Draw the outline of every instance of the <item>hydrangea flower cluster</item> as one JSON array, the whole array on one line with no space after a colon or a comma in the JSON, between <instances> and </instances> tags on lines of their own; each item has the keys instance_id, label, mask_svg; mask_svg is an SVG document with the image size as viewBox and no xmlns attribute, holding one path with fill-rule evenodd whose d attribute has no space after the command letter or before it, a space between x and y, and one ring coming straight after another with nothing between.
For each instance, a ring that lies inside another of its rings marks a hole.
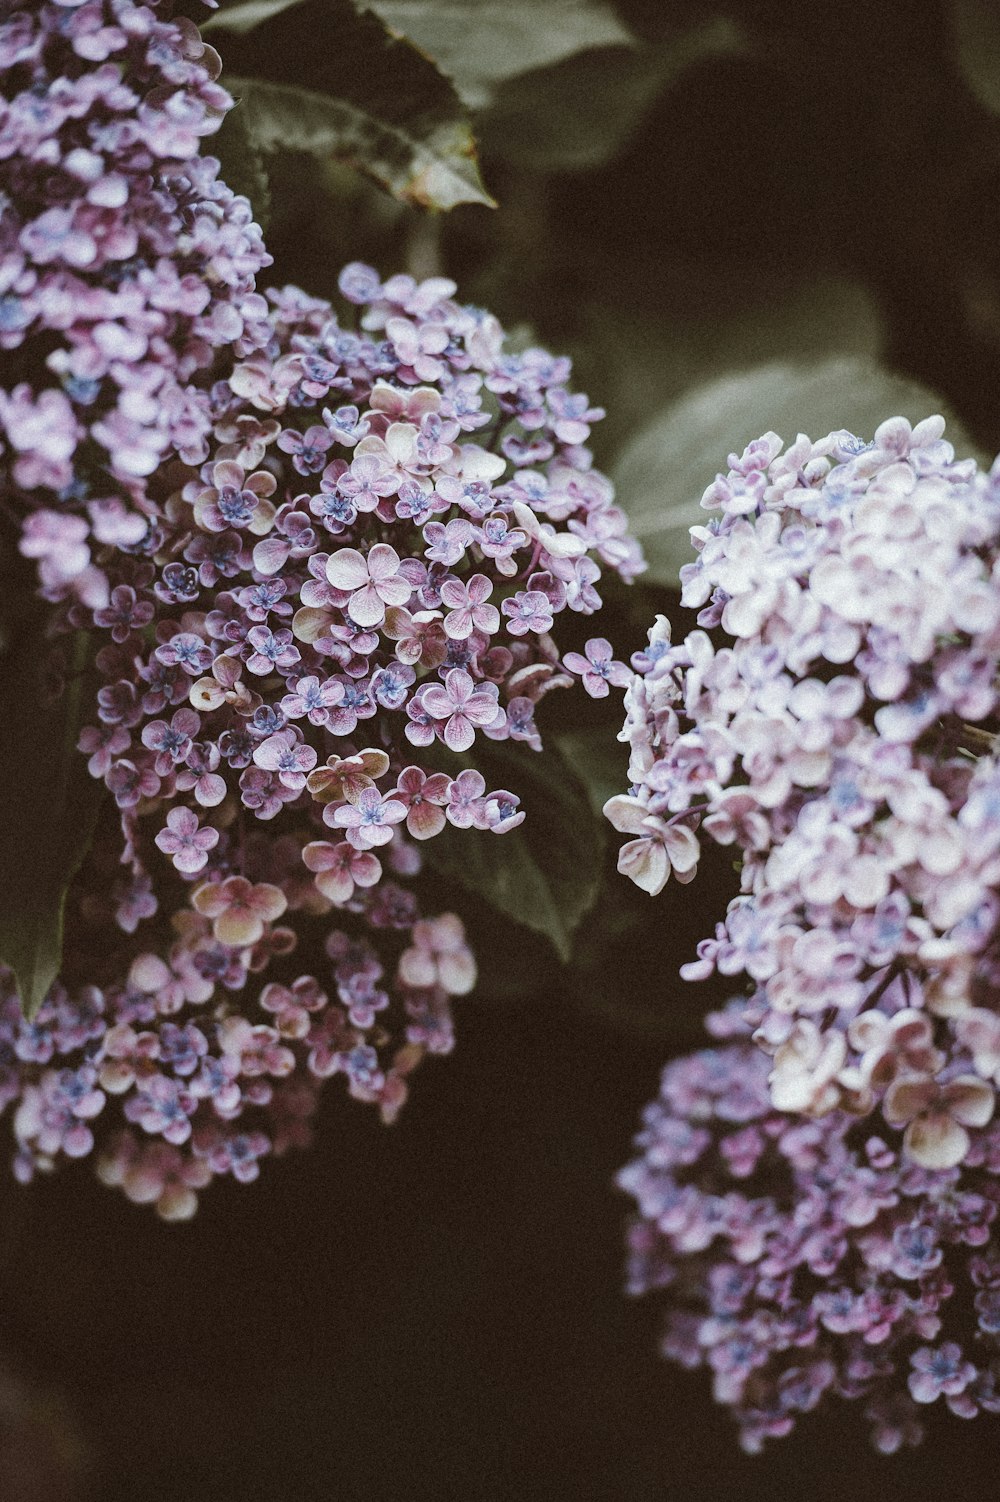
<instances>
[{"instance_id":1,"label":"hydrangea flower cluster","mask_svg":"<svg viewBox=\"0 0 1000 1502\"><path fill-rule=\"evenodd\" d=\"M600 637L562 663L549 630L563 608L589 615L599 607L600 561L629 578L642 558L583 442L598 413L565 389L569 363L534 350L507 356L496 320L453 302L454 283L394 277L383 286L370 268L353 264L340 279L346 298L364 306L361 332L345 331L327 305L290 290L273 295L273 340L212 389L214 451L197 470L178 465L158 528L145 547L117 555L108 605L70 615L102 633L98 723L85 728L80 744L118 803L136 875L170 864L184 877L202 879L210 866L238 872L241 830L280 817L316 904L339 905L378 883L387 857L415 865L417 843L453 826L507 832L523 820L516 791L488 788L481 773L454 761L482 736L541 748L533 713L539 697L577 672L599 694L627 671Z\"/></svg>"},{"instance_id":2,"label":"hydrangea flower cluster","mask_svg":"<svg viewBox=\"0 0 1000 1502\"><path fill-rule=\"evenodd\" d=\"M879 1108L888 1127L903 1131L903 1157L927 1169L948 1169L962 1162L993 1113L999 1073L1000 768L994 749L1000 645L1000 466L981 474L973 460L956 462L939 417L911 426L901 417L884 423L868 445L841 431L814 443L802 435L786 451L774 433L757 440L708 488L702 503L723 516L692 532L699 559L682 570L683 602L699 609L698 629L674 646L665 620L654 626L626 694L631 792L611 799L605 810L617 829L631 834L618 867L655 894L673 871L684 882L696 875L700 831L741 856L742 891L684 976L747 975L751 991L743 1012L772 1061L771 1097L778 1109L812 1116L839 1109L863 1116Z\"/></svg>"},{"instance_id":3,"label":"hydrangea flower cluster","mask_svg":"<svg viewBox=\"0 0 1000 1502\"><path fill-rule=\"evenodd\" d=\"M145 948L147 937L126 946L105 927L88 936L75 969L88 979L56 983L32 1022L25 1021L10 973L0 967L0 1111L12 1109L16 1177L27 1183L35 1173L95 1152L98 1177L168 1219L187 1219L195 1212L198 1191L219 1175L252 1182L263 1156L306 1145L322 1082L341 1074L352 1097L377 1104L385 1121L392 1121L406 1098L407 1078L426 1053L446 1054L452 1048L451 998L471 990L476 968L457 917L421 918L413 893L388 883L325 928L323 974L303 973L291 956L315 923L279 924L294 905L294 894L281 885L281 843L259 842L254 863L270 880L233 876L198 887L191 905L173 913L165 950ZM94 961L103 937L108 959Z\"/></svg>"},{"instance_id":4,"label":"hydrangea flower cluster","mask_svg":"<svg viewBox=\"0 0 1000 1502\"><path fill-rule=\"evenodd\" d=\"M0 338L17 363L18 381L0 394L0 488L23 520L21 551L37 562L55 633L89 632L102 686L78 746L116 804L118 830L105 823L77 890L78 916L62 976L31 1023L23 1019L9 974L0 976L0 1107L12 1107L19 1177L98 1148L100 1176L169 1217L186 1218L213 1174L253 1179L261 1155L304 1140L320 1080L337 1073L392 1120L421 1055L451 1048L450 998L470 990L476 970L457 917L422 918L407 881L421 869L420 843L450 826L505 833L523 820L518 797L459 761L481 735L541 747L533 710L542 694L577 677L598 697L627 673L602 637L562 660L549 631L559 611L596 612L602 564L629 580L644 564L607 480L593 469L586 440L601 411L567 389L570 364L536 349L510 354L495 318L454 302L455 284L347 267L339 283L356 328L295 288L259 297L253 276L269 262L248 204L218 181L218 162L196 153L231 101L215 82L219 59L165 1L48 0L0 27L0 65L4 70Z\"/></svg>"},{"instance_id":5,"label":"hydrangea flower cluster","mask_svg":"<svg viewBox=\"0 0 1000 1502\"><path fill-rule=\"evenodd\" d=\"M7 6L0 28L0 342L8 375L0 392L0 493L24 520L22 551L37 561L43 591L49 599L79 598L94 606L107 606L108 584L93 554L102 547L142 547L155 528L154 474L176 452L193 464L205 459L210 425L207 394L195 384L220 349L244 354L267 341L266 303L254 290L255 273L270 263L248 202L218 180L219 161L198 154L201 141L216 130L233 100L216 82L220 59L186 18L172 19L170 0L47 0L19 9Z\"/></svg>"},{"instance_id":6,"label":"hydrangea flower cluster","mask_svg":"<svg viewBox=\"0 0 1000 1502\"><path fill-rule=\"evenodd\" d=\"M875 1446L887 1454L922 1438L921 1412L939 1402L961 1417L1000 1412L1000 1243L994 1229L1000 1197L1000 1125L974 1130L962 1169L925 1170L839 1109L819 1119L789 1119L768 1100L766 1056L741 1039L669 1063L636 1142L641 1153L618 1177L639 1208L629 1232L629 1291L664 1293L667 1310L663 1351L674 1362L711 1372L715 1398L733 1413L745 1448L756 1453L767 1438L789 1434L802 1414L825 1407L832 1398L863 1402Z\"/></svg>"}]
</instances>

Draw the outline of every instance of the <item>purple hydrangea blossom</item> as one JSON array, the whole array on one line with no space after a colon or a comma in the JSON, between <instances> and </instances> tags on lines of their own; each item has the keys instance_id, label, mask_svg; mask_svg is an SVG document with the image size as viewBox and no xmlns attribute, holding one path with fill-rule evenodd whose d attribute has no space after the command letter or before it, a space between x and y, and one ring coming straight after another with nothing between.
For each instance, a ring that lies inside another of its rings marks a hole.
<instances>
[{"instance_id":1,"label":"purple hydrangea blossom","mask_svg":"<svg viewBox=\"0 0 1000 1502\"><path fill-rule=\"evenodd\" d=\"M614 660L612 645L604 638L593 638L587 641L584 654L570 652L563 657L563 664L568 671L580 676L586 692L593 698L607 697L610 686L625 687L630 683L632 675L625 663Z\"/></svg>"},{"instance_id":2,"label":"purple hydrangea blossom","mask_svg":"<svg viewBox=\"0 0 1000 1502\"><path fill-rule=\"evenodd\" d=\"M570 364L541 354L509 359L496 321L454 302L455 285L346 268L343 295L369 297L358 335L341 329L330 306L291 289L258 297L252 279L268 262L248 204L218 182L218 163L197 153L231 101L215 82L219 59L167 3L91 0L85 7L46 5L2 28L19 43L8 99L20 131L0 173L13 213L2 252L16 297L0 332L7 347L51 353L37 382L0 391L0 485L24 518L22 540L61 627L94 627L102 686L81 744L120 805L122 881L95 866L68 953L78 966L97 948L104 985L70 972L28 1026L4 971L1 1012L20 1175L92 1149L100 1116L99 1175L169 1217L185 1218L214 1173L253 1179L262 1156L304 1142L321 1080L342 1073L350 1093L395 1117L421 1054L451 1048L450 997L470 991L476 971L457 918L421 919L412 893L387 879L372 847L384 847L387 871L417 874L419 841L444 827L453 779L413 764L409 741L469 746L479 730L504 737L506 698L518 704L519 738L537 740L529 705L558 655L547 633L560 609L590 609L557 575L588 548L563 522L619 544L612 567L629 579L644 565L593 477L578 428L597 414L565 391ZM263 976L311 930L333 960L333 985L301 976L310 1005L266 1006ZM503 599L520 572L540 599L531 643L494 644ZM563 475L560 510L502 494L523 460ZM516 794L479 787L484 827L504 830L519 822ZM485 396L500 414L489 448L474 442ZM508 430L532 421L539 432L519 449ZM356 733L375 720L367 749Z\"/></svg>"},{"instance_id":3,"label":"purple hydrangea blossom","mask_svg":"<svg viewBox=\"0 0 1000 1502\"><path fill-rule=\"evenodd\" d=\"M683 602L699 610L698 627L675 646L663 617L654 626L625 695L632 790L608 801L606 815L629 838L618 867L653 894L672 874L691 880L703 834L740 857L741 893L682 975L747 974L746 1016L771 1062L771 1100L784 1111L811 1116L842 1108L862 1118L878 1109L908 1159L931 1171L961 1164L994 1111L1000 1069L998 852L1000 848L1000 765L996 756L1000 614L996 569L1000 548L1000 467L983 474L972 460L957 461L938 417L915 426L898 417L881 424L869 446L840 431L814 443L802 434L786 451L774 433L752 443L706 491L703 504L724 514L710 525L691 529L698 560L682 568Z\"/></svg>"},{"instance_id":4,"label":"purple hydrangea blossom","mask_svg":"<svg viewBox=\"0 0 1000 1502\"><path fill-rule=\"evenodd\" d=\"M75 598L113 614L118 635L142 620L148 602L128 601L94 562L93 543L142 547L156 507L148 497L147 480L174 452L198 463L206 455L211 419L205 393L195 385L221 345L245 354L266 342L265 302L254 290L254 277L269 261L246 199L236 197L219 181L217 160L198 155L201 140L215 131L232 101L216 81L220 60L187 19L173 19L167 1L92 0L86 5L42 4L9 17L0 28L0 69L8 86L0 186L5 202L3 346L20 352L19 367L44 373L0 392L0 428L4 436L0 489L25 516L22 550L37 559L42 590L49 599ZM72 511L51 508L73 490Z\"/></svg>"},{"instance_id":5,"label":"purple hydrangea blossom","mask_svg":"<svg viewBox=\"0 0 1000 1502\"><path fill-rule=\"evenodd\" d=\"M262 969L259 951L288 952L297 936L275 926L287 900L277 886L257 886L235 879L208 882L196 890L197 907L181 909L160 931L166 946L160 954L146 947L151 935L124 941L85 905L71 912L74 957L87 963L88 944L101 946L105 971L120 978L98 987L71 982L54 987L33 1023L24 1021L10 972L0 967L0 1050L7 1061L0 1086L0 1111L10 1108L16 1148L16 1172L23 1181L61 1159L95 1154L98 1176L138 1203L152 1203L166 1219L184 1219L195 1212L198 1193L214 1176L229 1173L250 1183L261 1156L306 1144L322 1080L343 1071L353 1097L374 1103L392 1121L407 1096L407 1078L425 1051L447 1052L451 1036L449 997L467 992L475 968L457 919L448 918L433 952L440 955L434 978L416 985L405 978L403 958L440 929L420 918L410 895L396 891L403 926L388 938L376 919L373 896L355 902L348 929L327 929L330 979L303 974L289 984L258 983L256 1004L246 980ZM413 1018L422 1014L438 1019L432 1040L414 1036ZM190 831L174 816L168 826L182 844ZM267 856L276 877L281 863L272 845ZM209 928L212 913L223 940L213 940ZM358 863L375 861L369 853L352 852ZM210 963L216 951L227 966Z\"/></svg>"},{"instance_id":6,"label":"purple hydrangea blossom","mask_svg":"<svg viewBox=\"0 0 1000 1502\"><path fill-rule=\"evenodd\" d=\"M961 1418L1000 1411L1000 1347L991 1308L976 1290L997 1278L998 1252L994 1229L1000 1204L1000 1126L978 1131L963 1167L933 1171L917 1168L876 1136L859 1136L852 1117L837 1110L818 1120L782 1116L768 1100L766 1057L742 1040L676 1060L663 1073L659 1097L646 1109L636 1159L618 1177L637 1205L629 1233L628 1291L656 1296L666 1309L665 1355L689 1367L703 1367L711 1374L715 1399L731 1411L748 1451L791 1431L802 1415L840 1400L863 1403L875 1445L886 1453L922 1437L918 1406L942 1402Z\"/></svg>"}]
</instances>

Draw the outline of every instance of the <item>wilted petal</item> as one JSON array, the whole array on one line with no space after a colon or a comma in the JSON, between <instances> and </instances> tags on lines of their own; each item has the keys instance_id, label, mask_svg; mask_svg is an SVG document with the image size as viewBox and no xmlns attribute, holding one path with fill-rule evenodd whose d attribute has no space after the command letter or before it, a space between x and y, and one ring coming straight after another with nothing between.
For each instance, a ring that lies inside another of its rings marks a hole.
<instances>
[{"instance_id":1,"label":"wilted petal","mask_svg":"<svg viewBox=\"0 0 1000 1502\"><path fill-rule=\"evenodd\" d=\"M942 1089L942 1104L951 1116L963 1125L970 1127L983 1127L990 1121L994 1109L995 1097L992 1085L974 1075L963 1075L950 1080Z\"/></svg>"},{"instance_id":2,"label":"wilted petal","mask_svg":"<svg viewBox=\"0 0 1000 1502\"><path fill-rule=\"evenodd\" d=\"M957 1166L964 1158L968 1150L970 1141L968 1134L947 1112L941 1111L922 1116L910 1122L904 1134L904 1147L910 1158L922 1167L933 1170L944 1170Z\"/></svg>"},{"instance_id":3,"label":"wilted petal","mask_svg":"<svg viewBox=\"0 0 1000 1502\"><path fill-rule=\"evenodd\" d=\"M669 878L671 869L666 850L661 841L648 838L632 840L622 847L619 853L617 870L654 897L663 889Z\"/></svg>"},{"instance_id":4,"label":"wilted petal","mask_svg":"<svg viewBox=\"0 0 1000 1502\"><path fill-rule=\"evenodd\" d=\"M934 1081L924 1076L898 1078L890 1087L885 1098L883 1109L885 1117L892 1125L899 1126L928 1110L935 1097L936 1089Z\"/></svg>"},{"instance_id":5,"label":"wilted petal","mask_svg":"<svg viewBox=\"0 0 1000 1502\"><path fill-rule=\"evenodd\" d=\"M440 832L445 826L446 818L443 808L436 804L423 800L410 806L406 820L407 829L414 838L420 840L431 838Z\"/></svg>"}]
</instances>

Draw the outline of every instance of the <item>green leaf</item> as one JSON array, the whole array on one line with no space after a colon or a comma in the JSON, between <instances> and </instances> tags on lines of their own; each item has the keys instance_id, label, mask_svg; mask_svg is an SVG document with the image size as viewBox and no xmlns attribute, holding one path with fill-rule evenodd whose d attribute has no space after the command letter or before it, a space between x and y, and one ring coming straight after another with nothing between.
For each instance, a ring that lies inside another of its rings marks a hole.
<instances>
[{"instance_id":1,"label":"green leaf","mask_svg":"<svg viewBox=\"0 0 1000 1502\"><path fill-rule=\"evenodd\" d=\"M488 792L506 787L520 795L527 819L518 828L499 836L487 831L447 828L423 847L430 865L516 922L547 937L564 963L571 957L573 934L596 900L600 888L604 833L601 823L590 816L587 791L557 748L549 745L541 755L495 743L486 749L477 745L473 762L486 780Z\"/></svg>"},{"instance_id":2,"label":"green leaf","mask_svg":"<svg viewBox=\"0 0 1000 1502\"><path fill-rule=\"evenodd\" d=\"M617 726L606 728L568 732L557 737L557 744L563 756L584 786L593 811L598 818L603 818L603 806L611 796L627 791L629 752L627 747L617 739ZM617 719L621 721L625 715L622 710Z\"/></svg>"},{"instance_id":3,"label":"green leaf","mask_svg":"<svg viewBox=\"0 0 1000 1502\"><path fill-rule=\"evenodd\" d=\"M87 773L85 761L76 748L80 724L83 678L89 651L87 636L80 632L74 641L71 661L61 693L51 702L41 702L38 643L4 674L3 701L8 707L0 750L0 760L8 793L0 833L0 961L13 970L25 1014L30 1020L37 1012L59 970L62 955L64 910L67 889L91 843L103 787Z\"/></svg>"},{"instance_id":4,"label":"green leaf","mask_svg":"<svg viewBox=\"0 0 1000 1502\"><path fill-rule=\"evenodd\" d=\"M633 39L606 0L502 0L502 4L484 0L367 0L368 5L393 29L411 38L450 75L466 103L478 109L487 103L498 84L517 75L552 64L583 49L629 43Z\"/></svg>"},{"instance_id":5,"label":"green leaf","mask_svg":"<svg viewBox=\"0 0 1000 1502\"><path fill-rule=\"evenodd\" d=\"M553 65L526 73L505 82L479 124L483 152L497 155L519 168L543 172L593 169L609 163L641 123L642 117L659 95L691 65L707 57L731 53L739 47L739 33L731 22L720 17L688 29L662 44L639 46L610 46L580 52Z\"/></svg>"},{"instance_id":6,"label":"green leaf","mask_svg":"<svg viewBox=\"0 0 1000 1502\"><path fill-rule=\"evenodd\" d=\"M245 0L245 3L223 4L215 14L199 24L202 34L222 30L242 35L273 19L300 2L300 0Z\"/></svg>"},{"instance_id":7,"label":"green leaf","mask_svg":"<svg viewBox=\"0 0 1000 1502\"><path fill-rule=\"evenodd\" d=\"M256 147L265 154L281 150L303 152L318 158L347 162L367 174L398 198L419 207L448 210L463 202L496 206L481 182L475 159L475 146L469 127L461 121L437 125L420 139L403 129L379 121L349 103L297 87L231 77L226 85L240 98L249 134Z\"/></svg>"},{"instance_id":8,"label":"green leaf","mask_svg":"<svg viewBox=\"0 0 1000 1502\"><path fill-rule=\"evenodd\" d=\"M679 566L694 559L688 529L709 519L699 502L704 489L725 466L728 454L770 429L790 443L801 431L816 439L840 427L869 439L877 426L889 416L902 415L914 422L936 412L949 413L938 397L920 385L893 373L872 359L859 356L836 356L811 362L776 361L722 376L684 395L632 439L612 471L619 500L647 551L651 579L676 586ZM976 452L965 432L952 419L947 435L961 457Z\"/></svg>"},{"instance_id":9,"label":"green leaf","mask_svg":"<svg viewBox=\"0 0 1000 1502\"><path fill-rule=\"evenodd\" d=\"M449 80L411 42L390 34L375 14L358 14L349 0L302 0L239 32L226 29L245 7L237 7L219 16L220 46L227 67L222 82L242 100L242 113L250 138L258 152L301 152L327 163L338 161L357 167L403 201L425 208L448 209L462 203L495 204L481 181L469 117Z\"/></svg>"},{"instance_id":10,"label":"green leaf","mask_svg":"<svg viewBox=\"0 0 1000 1502\"><path fill-rule=\"evenodd\" d=\"M222 179L234 193L244 195L249 199L257 222L263 231L267 229L270 215L270 184L262 153L249 130L244 109L238 103L226 116L219 131L212 140L211 149L220 159Z\"/></svg>"},{"instance_id":11,"label":"green leaf","mask_svg":"<svg viewBox=\"0 0 1000 1502\"><path fill-rule=\"evenodd\" d=\"M953 0L953 26L958 66L972 92L982 105L993 113L1000 113L1000 13L994 0Z\"/></svg>"},{"instance_id":12,"label":"green leaf","mask_svg":"<svg viewBox=\"0 0 1000 1502\"><path fill-rule=\"evenodd\" d=\"M571 350L578 382L600 399L608 415L595 431L595 441L609 445L599 457L604 468L651 419L692 389L725 374L777 360L806 361L840 353L880 357L886 336L878 308L863 286L845 278L815 273L790 284L787 272L748 265L745 277L737 280L730 270L662 258L655 311L640 300L635 306L590 305Z\"/></svg>"}]
</instances>

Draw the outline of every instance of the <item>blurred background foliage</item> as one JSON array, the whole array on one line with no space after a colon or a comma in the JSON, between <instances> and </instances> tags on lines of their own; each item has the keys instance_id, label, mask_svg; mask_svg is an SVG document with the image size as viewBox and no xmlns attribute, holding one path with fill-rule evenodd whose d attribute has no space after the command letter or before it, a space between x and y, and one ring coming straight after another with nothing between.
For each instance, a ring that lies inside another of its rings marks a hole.
<instances>
[{"instance_id":1,"label":"blurred background foliage","mask_svg":"<svg viewBox=\"0 0 1000 1502\"><path fill-rule=\"evenodd\" d=\"M620 878L596 808L626 779L619 696L591 703L581 693L548 696L538 716L553 758L523 776L548 890L498 895L497 873L440 857L427 879L468 918L481 958L481 986L461 1008L457 1053L425 1077L392 1134L329 1092L316 1149L272 1168L252 1190L220 1185L191 1227L171 1232L78 1175L25 1192L2 1180L3 1344L19 1376L0 1380L2 1502L199 1498L246 1502L517 1502L537 1496L586 1502L726 1502L755 1497L841 1498L846 1480L860 1502L932 1496L988 1473L988 1426L944 1423L919 1456L877 1461L850 1416L810 1428L756 1462L741 1458L704 1385L657 1362L653 1316L619 1298L621 1206L610 1180L667 1052L699 1044L704 1011L725 993L678 983L675 970L713 926L737 880L722 851L708 852L697 883L650 901ZM991 0L861 0L840 11L790 0L311 0L226 0L205 27L239 103L218 138L227 178L251 197L275 259L268 280L333 298L344 261L455 278L461 299L491 308L519 340L573 355L576 386L608 409L593 446L650 553L651 571L633 590L612 589L600 622L578 621L580 641L597 629L627 656L659 610L687 629L674 587L701 492L731 451L770 427L787 439L846 425L867 437L885 416L947 413L956 447L987 461L1000 446L1000 8ZM26 1439L53 1424L73 1437L54 1481ZM587 829L558 800L587 796L596 818ZM536 919L549 903L573 917L565 934ZM47 1395L54 1383L78 1415L70 1424Z\"/></svg>"}]
</instances>

